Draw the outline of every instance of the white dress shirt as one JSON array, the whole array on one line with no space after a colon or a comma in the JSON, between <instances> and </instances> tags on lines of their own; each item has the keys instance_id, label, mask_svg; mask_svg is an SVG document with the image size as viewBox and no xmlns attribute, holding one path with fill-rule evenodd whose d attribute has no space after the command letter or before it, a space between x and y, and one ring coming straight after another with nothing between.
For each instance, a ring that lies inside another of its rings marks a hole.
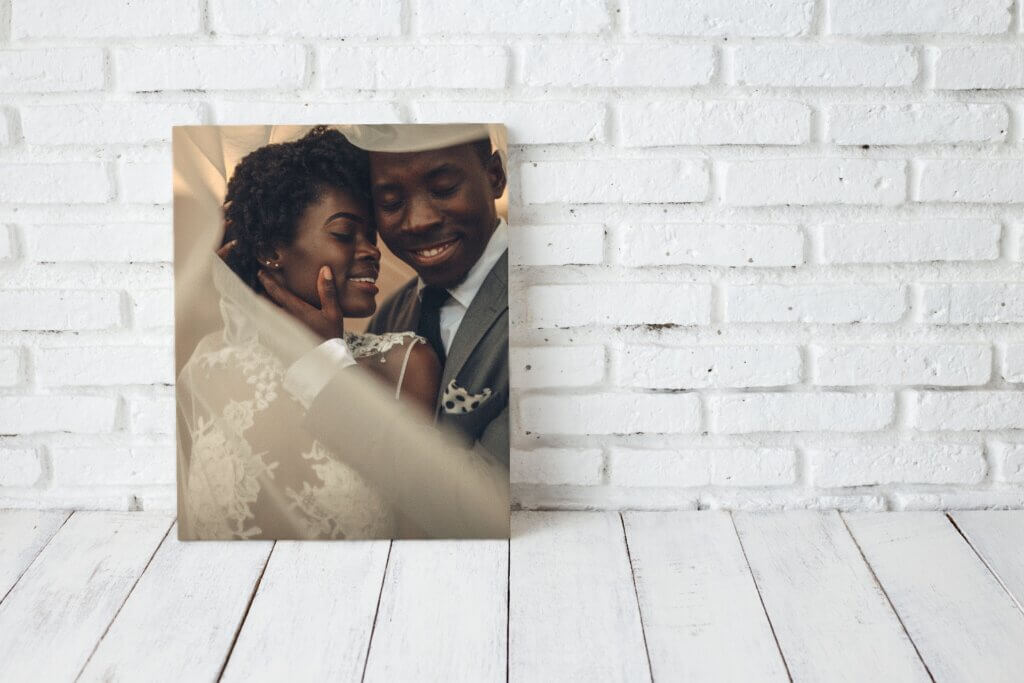
<instances>
[{"instance_id":1,"label":"white dress shirt","mask_svg":"<svg viewBox=\"0 0 1024 683\"><path fill-rule=\"evenodd\" d=\"M508 247L507 223L499 217L499 222L482 254L461 283L447 290L450 296L440 309L439 318L441 337L446 354L450 351L451 345L457 331L469 307L491 270ZM422 290L425 285L421 277L418 281L418 293L422 296Z\"/></svg>"},{"instance_id":2,"label":"white dress shirt","mask_svg":"<svg viewBox=\"0 0 1024 683\"><path fill-rule=\"evenodd\" d=\"M324 342L301 357L287 369L282 382L283 387L308 409L336 371L357 363L345 342L342 338L333 338ZM484 251L460 284L448 290L450 297L438 312L442 340L446 354L450 349L452 341L469 307L489 273L508 247L507 225L504 219L499 219L499 223L492 234ZM418 283L418 295L426 284L419 278Z\"/></svg>"}]
</instances>

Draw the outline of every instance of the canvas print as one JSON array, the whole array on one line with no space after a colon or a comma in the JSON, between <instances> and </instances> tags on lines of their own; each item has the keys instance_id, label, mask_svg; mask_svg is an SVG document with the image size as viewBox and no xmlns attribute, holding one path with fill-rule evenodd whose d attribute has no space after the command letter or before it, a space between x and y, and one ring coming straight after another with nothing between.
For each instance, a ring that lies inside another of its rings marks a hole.
<instances>
[{"instance_id":1,"label":"canvas print","mask_svg":"<svg viewBox=\"0 0 1024 683\"><path fill-rule=\"evenodd\" d=\"M505 128L498 124L346 125L195 126L173 129L179 537L186 540L253 539L487 538L509 536L509 442L507 158Z\"/></svg>"}]
</instances>

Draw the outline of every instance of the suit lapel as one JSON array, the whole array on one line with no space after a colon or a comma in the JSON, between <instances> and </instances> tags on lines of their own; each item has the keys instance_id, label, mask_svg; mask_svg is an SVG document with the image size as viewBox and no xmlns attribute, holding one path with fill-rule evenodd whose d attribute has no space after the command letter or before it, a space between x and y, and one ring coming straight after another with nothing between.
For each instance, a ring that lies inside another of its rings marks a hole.
<instances>
[{"instance_id":1,"label":"suit lapel","mask_svg":"<svg viewBox=\"0 0 1024 683\"><path fill-rule=\"evenodd\" d=\"M491 270L466 312L449 349L443 372L438 399L446 386L460 371L480 341L501 314L508 308L507 287L507 266L508 254L507 249Z\"/></svg>"}]
</instances>

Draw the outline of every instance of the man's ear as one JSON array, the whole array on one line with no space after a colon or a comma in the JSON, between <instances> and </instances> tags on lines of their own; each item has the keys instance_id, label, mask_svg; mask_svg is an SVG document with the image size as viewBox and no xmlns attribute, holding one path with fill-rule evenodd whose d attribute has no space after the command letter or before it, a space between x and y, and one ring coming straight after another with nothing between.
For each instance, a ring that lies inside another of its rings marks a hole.
<instances>
[{"instance_id":1,"label":"man's ear","mask_svg":"<svg viewBox=\"0 0 1024 683\"><path fill-rule=\"evenodd\" d=\"M488 159L485 165L487 175L493 198L498 199L504 192L507 183L507 179L500 155L498 151L494 151Z\"/></svg>"}]
</instances>

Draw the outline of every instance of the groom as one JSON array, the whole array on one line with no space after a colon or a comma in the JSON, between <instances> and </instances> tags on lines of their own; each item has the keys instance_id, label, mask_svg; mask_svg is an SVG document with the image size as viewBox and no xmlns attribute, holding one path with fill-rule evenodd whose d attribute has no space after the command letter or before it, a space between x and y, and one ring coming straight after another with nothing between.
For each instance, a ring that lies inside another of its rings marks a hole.
<instances>
[{"instance_id":1,"label":"groom","mask_svg":"<svg viewBox=\"0 0 1024 683\"><path fill-rule=\"evenodd\" d=\"M369 327L371 333L412 330L429 340L444 368L435 404L437 420L464 434L468 444L477 444L507 466L509 461L508 372L507 224L497 214L494 201L503 194L507 180L499 152L492 150L489 137L417 151L370 151L371 189L379 234L391 251L418 274L380 306Z\"/></svg>"}]
</instances>

